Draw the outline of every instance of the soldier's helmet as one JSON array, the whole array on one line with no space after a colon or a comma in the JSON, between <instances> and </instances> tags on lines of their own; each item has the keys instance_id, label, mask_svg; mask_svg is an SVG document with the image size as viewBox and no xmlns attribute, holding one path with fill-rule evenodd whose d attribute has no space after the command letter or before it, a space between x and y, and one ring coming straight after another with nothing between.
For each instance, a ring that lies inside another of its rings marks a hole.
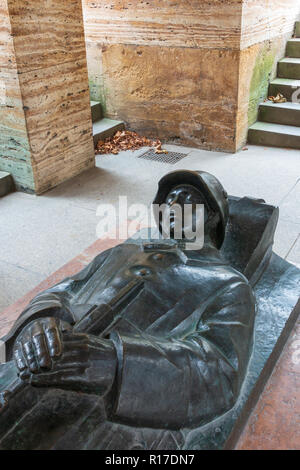
<instances>
[{"instance_id":1,"label":"soldier's helmet","mask_svg":"<svg viewBox=\"0 0 300 470\"><path fill-rule=\"evenodd\" d=\"M209 207L209 209L219 214L219 221L216 228L216 242L217 248L221 248L225 237L225 232L229 214L228 195L222 185L216 177L209 173L202 171L178 170L167 174L159 180L158 191L152 204L165 204L167 196L173 188L182 185L191 185L200 191ZM158 220L156 221L160 230L162 229Z\"/></svg>"}]
</instances>

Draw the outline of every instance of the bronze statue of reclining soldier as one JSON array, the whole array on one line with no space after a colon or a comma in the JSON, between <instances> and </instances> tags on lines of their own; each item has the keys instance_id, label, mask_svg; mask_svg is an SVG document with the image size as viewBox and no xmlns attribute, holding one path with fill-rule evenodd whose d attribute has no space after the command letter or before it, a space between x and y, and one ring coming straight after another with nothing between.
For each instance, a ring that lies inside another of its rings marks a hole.
<instances>
[{"instance_id":1,"label":"bronze statue of reclining soldier","mask_svg":"<svg viewBox=\"0 0 300 470\"><path fill-rule=\"evenodd\" d=\"M0 366L0 390L2 394L2 409L0 415L0 448L62 449L179 449L184 447L185 430L203 426L230 410L238 399L252 351L256 304L253 287L268 264L279 211L260 200L229 198L219 181L212 175L199 171L176 171L162 177L154 203L168 205L204 204L204 245L202 249L186 250L182 240L131 240L100 254L84 270L36 296L21 315L5 339L8 363ZM251 233L251 217L257 221L256 233ZM184 241L185 226L181 233Z\"/></svg>"}]
</instances>

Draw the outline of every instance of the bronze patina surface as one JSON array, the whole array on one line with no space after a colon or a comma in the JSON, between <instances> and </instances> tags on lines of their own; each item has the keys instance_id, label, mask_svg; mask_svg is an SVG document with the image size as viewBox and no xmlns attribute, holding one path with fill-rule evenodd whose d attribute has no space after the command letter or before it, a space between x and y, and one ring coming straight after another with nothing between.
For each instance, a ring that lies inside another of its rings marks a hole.
<instances>
[{"instance_id":1,"label":"bronze patina surface","mask_svg":"<svg viewBox=\"0 0 300 470\"><path fill-rule=\"evenodd\" d=\"M183 242L175 239L167 240L144 231L134 238L97 256L93 262L78 274L37 295L24 311L5 339L8 362L0 367L1 412L0 417L0 449L187 449L222 448L232 445L258 390L275 360L285 335L296 319L297 310L291 315L299 297L300 271L271 252L278 218L278 209L258 199L229 197L215 177L203 172L178 171L166 175L160 182L154 203L181 204L203 203L205 207L205 238L202 250L186 250Z\"/></svg>"}]
</instances>

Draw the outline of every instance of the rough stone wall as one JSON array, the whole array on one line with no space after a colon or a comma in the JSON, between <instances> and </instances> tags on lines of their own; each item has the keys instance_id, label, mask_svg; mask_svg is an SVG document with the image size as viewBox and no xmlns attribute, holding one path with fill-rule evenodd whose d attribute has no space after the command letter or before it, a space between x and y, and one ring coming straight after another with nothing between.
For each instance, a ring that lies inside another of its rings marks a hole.
<instances>
[{"instance_id":1,"label":"rough stone wall","mask_svg":"<svg viewBox=\"0 0 300 470\"><path fill-rule=\"evenodd\" d=\"M101 101L106 115L123 119L130 128L168 140L204 148L234 151L245 143L249 123L255 122L259 102L266 96L269 80L275 73L277 60L284 55L285 41L292 33L300 8L300 0L154 0L150 1L132 0L83 0L90 86L92 98Z\"/></svg>"},{"instance_id":2,"label":"rough stone wall","mask_svg":"<svg viewBox=\"0 0 300 470\"><path fill-rule=\"evenodd\" d=\"M241 47L241 51L253 45L267 40L271 41L287 34L289 35L294 29L294 25L300 14L300 4L299 0L243 0L242 18Z\"/></svg>"},{"instance_id":3,"label":"rough stone wall","mask_svg":"<svg viewBox=\"0 0 300 470\"><path fill-rule=\"evenodd\" d=\"M246 143L248 128L257 120L258 106L267 96L269 82L276 76L278 60L285 56L286 41L293 35L295 22L300 16L300 0L244 0L243 4L241 28L241 43L237 124L236 145L237 149Z\"/></svg>"},{"instance_id":4,"label":"rough stone wall","mask_svg":"<svg viewBox=\"0 0 300 470\"><path fill-rule=\"evenodd\" d=\"M10 19L9 18L7 0L0 0L0 169L14 174L14 178L16 186L22 189L23 187L30 191L34 191L34 183L29 142L27 132L20 87L11 29Z\"/></svg>"},{"instance_id":5,"label":"rough stone wall","mask_svg":"<svg viewBox=\"0 0 300 470\"><path fill-rule=\"evenodd\" d=\"M28 1L14 0L7 0L6 23L10 23L11 30L4 31L3 42L12 49L11 56L14 72L18 77L21 99L12 113L19 113L24 132L24 118L26 123L27 141L24 137L24 148L29 151L34 183L25 189L40 193L52 187L94 165L94 154L86 59L81 0L32 0ZM11 172L16 182L25 187L23 179L19 177L18 162L11 165ZM1 152L0 161L0 169L6 169L7 154ZM18 133L14 124L8 134L14 138ZM16 150L19 159L22 154Z\"/></svg>"},{"instance_id":6,"label":"rough stone wall","mask_svg":"<svg viewBox=\"0 0 300 470\"><path fill-rule=\"evenodd\" d=\"M166 140L211 149L220 149L230 151L235 150L235 130L237 103L239 50L242 1L238 0L154 0L150 2L137 0L83 0L90 84L92 98L102 102L107 116L122 118L129 127L150 136L158 136Z\"/></svg>"}]
</instances>

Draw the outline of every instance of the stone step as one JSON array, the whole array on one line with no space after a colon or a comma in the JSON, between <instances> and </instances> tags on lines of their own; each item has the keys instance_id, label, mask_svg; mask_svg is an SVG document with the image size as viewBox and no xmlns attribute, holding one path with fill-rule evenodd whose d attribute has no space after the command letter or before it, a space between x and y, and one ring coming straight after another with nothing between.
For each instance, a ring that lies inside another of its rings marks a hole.
<instances>
[{"instance_id":1,"label":"stone step","mask_svg":"<svg viewBox=\"0 0 300 470\"><path fill-rule=\"evenodd\" d=\"M300 58L285 58L278 62L278 76L279 78L300 79Z\"/></svg>"},{"instance_id":2,"label":"stone step","mask_svg":"<svg viewBox=\"0 0 300 470\"><path fill-rule=\"evenodd\" d=\"M300 21L298 21L297 23L296 21L295 30L295 35L296 37L300 37Z\"/></svg>"},{"instance_id":3,"label":"stone step","mask_svg":"<svg viewBox=\"0 0 300 470\"><path fill-rule=\"evenodd\" d=\"M287 42L286 55L288 57L296 58L300 58L300 38L293 38Z\"/></svg>"},{"instance_id":4,"label":"stone step","mask_svg":"<svg viewBox=\"0 0 300 470\"><path fill-rule=\"evenodd\" d=\"M99 120L103 117L102 110L102 106L100 102L96 101L91 101L91 105L92 121L93 123Z\"/></svg>"},{"instance_id":5,"label":"stone step","mask_svg":"<svg viewBox=\"0 0 300 470\"><path fill-rule=\"evenodd\" d=\"M121 130L125 127L123 122L106 118L103 118L93 123L93 132L94 144L96 145L99 140L104 140L108 137L111 137L116 131Z\"/></svg>"},{"instance_id":6,"label":"stone step","mask_svg":"<svg viewBox=\"0 0 300 470\"><path fill-rule=\"evenodd\" d=\"M279 124L290 126L300 126L300 103L293 103L289 102L285 103L279 103L277 104L269 101L261 104L259 108L259 113L258 120L262 122L274 123Z\"/></svg>"},{"instance_id":7,"label":"stone step","mask_svg":"<svg viewBox=\"0 0 300 470\"><path fill-rule=\"evenodd\" d=\"M258 121L249 128L248 137L248 142L252 144L266 146L280 147L300 149L300 128L293 126L287 126L278 124L262 122Z\"/></svg>"},{"instance_id":8,"label":"stone step","mask_svg":"<svg viewBox=\"0 0 300 470\"><path fill-rule=\"evenodd\" d=\"M12 177L9 173L4 171L0 171L0 197L4 196L12 191L13 191L14 186Z\"/></svg>"},{"instance_id":9,"label":"stone step","mask_svg":"<svg viewBox=\"0 0 300 470\"><path fill-rule=\"evenodd\" d=\"M269 93L268 91L269 96L275 96L279 93L281 93L288 101L292 101L292 96L298 89L299 91L299 99L300 97L300 80L292 79L281 78L277 78L271 82L269 88Z\"/></svg>"}]
</instances>

